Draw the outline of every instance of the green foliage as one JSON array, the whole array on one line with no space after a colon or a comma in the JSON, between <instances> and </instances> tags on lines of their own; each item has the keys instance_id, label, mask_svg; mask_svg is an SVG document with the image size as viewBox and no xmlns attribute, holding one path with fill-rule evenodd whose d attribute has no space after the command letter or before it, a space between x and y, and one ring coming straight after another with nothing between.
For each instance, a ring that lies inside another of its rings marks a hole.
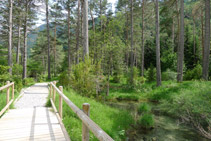
<instances>
[{"instance_id":1,"label":"green foliage","mask_svg":"<svg viewBox=\"0 0 211 141\"><path fill-rule=\"evenodd\" d=\"M143 128L147 128L148 129L154 126L154 116L151 114L145 113L145 115L144 113L142 117L141 115L141 117L138 121L138 122L141 126Z\"/></svg>"},{"instance_id":2,"label":"green foliage","mask_svg":"<svg viewBox=\"0 0 211 141\"><path fill-rule=\"evenodd\" d=\"M147 70L145 74L147 75L145 76L148 83L149 82L155 81L156 77L156 70L153 66L152 64L151 64L149 69Z\"/></svg>"},{"instance_id":3,"label":"green foliage","mask_svg":"<svg viewBox=\"0 0 211 141\"><path fill-rule=\"evenodd\" d=\"M23 67L21 65L15 64L14 63L12 70L13 77L14 75L18 76L21 76L23 72Z\"/></svg>"},{"instance_id":4,"label":"green foliage","mask_svg":"<svg viewBox=\"0 0 211 141\"><path fill-rule=\"evenodd\" d=\"M68 72L65 71L63 72L59 75L59 85L69 88L70 84L70 75L69 77Z\"/></svg>"},{"instance_id":5,"label":"green foliage","mask_svg":"<svg viewBox=\"0 0 211 141\"><path fill-rule=\"evenodd\" d=\"M177 73L173 71L172 71L169 69L166 70L166 71L162 73L162 79L163 81L176 80Z\"/></svg>"},{"instance_id":6,"label":"green foliage","mask_svg":"<svg viewBox=\"0 0 211 141\"><path fill-rule=\"evenodd\" d=\"M33 85L35 83L34 78L26 78L23 80L23 84L27 86Z\"/></svg>"},{"instance_id":7,"label":"green foliage","mask_svg":"<svg viewBox=\"0 0 211 141\"><path fill-rule=\"evenodd\" d=\"M139 72L138 68L134 67L133 68L132 70L131 68L127 76L127 86L130 88L136 88L140 86L145 83L145 80L147 80L143 77L141 77Z\"/></svg>"},{"instance_id":8,"label":"green foliage","mask_svg":"<svg viewBox=\"0 0 211 141\"><path fill-rule=\"evenodd\" d=\"M194 69L188 70L186 71L184 76L184 80L197 80L201 79L202 75L202 68L200 64L197 64L196 67L192 68Z\"/></svg>"},{"instance_id":9,"label":"green foliage","mask_svg":"<svg viewBox=\"0 0 211 141\"><path fill-rule=\"evenodd\" d=\"M138 112L141 113L147 113L151 112L151 108L150 105L147 104L147 103L144 103L140 104L140 105L138 109Z\"/></svg>"},{"instance_id":10,"label":"green foliage","mask_svg":"<svg viewBox=\"0 0 211 141\"><path fill-rule=\"evenodd\" d=\"M16 88L19 92L23 87L23 82L21 77L16 75L17 76L13 76L13 80L15 84L15 90Z\"/></svg>"},{"instance_id":11,"label":"green foliage","mask_svg":"<svg viewBox=\"0 0 211 141\"><path fill-rule=\"evenodd\" d=\"M105 78L102 74L101 66L100 63L94 64L92 64L90 59L85 59L85 61L73 66L69 77L68 75L69 74L65 72L60 75L59 79L59 83L60 83L64 86L71 86L74 90L78 91L81 95L91 97L95 97L98 92L102 92L105 86Z\"/></svg>"},{"instance_id":12,"label":"green foliage","mask_svg":"<svg viewBox=\"0 0 211 141\"><path fill-rule=\"evenodd\" d=\"M7 66L0 65L0 82L5 82L9 80L10 80L10 76L8 72L9 67Z\"/></svg>"}]
</instances>

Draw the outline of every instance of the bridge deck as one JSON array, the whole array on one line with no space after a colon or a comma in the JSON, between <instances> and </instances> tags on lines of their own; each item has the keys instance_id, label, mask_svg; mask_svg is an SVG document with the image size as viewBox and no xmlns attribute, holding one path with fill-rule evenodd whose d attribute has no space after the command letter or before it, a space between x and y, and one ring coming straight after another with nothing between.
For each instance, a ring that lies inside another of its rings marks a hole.
<instances>
[{"instance_id":1,"label":"bridge deck","mask_svg":"<svg viewBox=\"0 0 211 141\"><path fill-rule=\"evenodd\" d=\"M41 140L45 141L52 140L64 141L65 139L62 129L56 116L56 115L51 108L48 108L43 106L39 107L40 106L34 106L32 109L30 105L28 109L26 105L24 105L24 108L12 109L7 112L0 120L0 141L20 141L35 140L33 141ZM46 87L41 86L43 87L36 86L37 91L41 90L46 89L47 85L46 86ZM19 100L19 101L23 102L24 96ZM36 98L35 93L31 92L33 93L33 98ZM30 91L30 87L27 91L28 92ZM32 85L32 90L34 89ZM30 97L28 94L27 97ZM26 99L29 100L28 98Z\"/></svg>"}]
</instances>

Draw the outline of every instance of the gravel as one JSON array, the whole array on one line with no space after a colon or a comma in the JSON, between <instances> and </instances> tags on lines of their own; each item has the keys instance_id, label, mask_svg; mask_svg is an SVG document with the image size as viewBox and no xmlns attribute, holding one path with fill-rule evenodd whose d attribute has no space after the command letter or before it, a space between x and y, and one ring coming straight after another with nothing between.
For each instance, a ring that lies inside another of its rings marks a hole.
<instances>
[{"instance_id":1,"label":"gravel","mask_svg":"<svg viewBox=\"0 0 211 141\"><path fill-rule=\"evenodd\" d=\"M45 107L46 101L47 103L47 99L49 92L48 87L48 83L36 83L36 84L24 90L24 94L15 104L15 108L20 109L26 108L41 107Z\"/></svg>"}]
</instances>

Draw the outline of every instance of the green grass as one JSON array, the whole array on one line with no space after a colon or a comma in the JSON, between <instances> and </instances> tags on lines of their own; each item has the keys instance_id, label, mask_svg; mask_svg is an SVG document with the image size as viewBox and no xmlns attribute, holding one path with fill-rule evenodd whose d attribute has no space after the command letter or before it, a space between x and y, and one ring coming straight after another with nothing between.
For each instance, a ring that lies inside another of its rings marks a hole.
<instances>
[{"instance_id":1,"label":"green grass","mask_svg":"<svg viewBox=\"0 0 211 141\"><path fill-rule=\"evenodd\" d=\"M6 90L2 90L4 91L0 91L0 112L6 105L6 92L7 94ZM17 90L13 91L15 92L14 95L14 99L15 99L19 96L19 92ZM10 87L10 101L11 99L12 95L12 91ZM13 102L10 107L11 108L13 109L14 107Z\"/></svg>"},{"instance_id":2,"label":"green grass","mask_svg":"<svg viewBox=\"0 0 211 141\"><path fill-rule=\"evenodd\" d=\"M129 112L126 111L113 108L101 103L89 98L83 97L79 95L75 92L72 90L66 91L68 90L64 90L64 94L68 97L69 97L72 102L81 109L83 103L88 103L91 105L90 108L90 116L93 121L97 124L107 133L114 139L117 140L121 140L125 138L125 133L126 129L128 129L130 125L134 123L133 119ZM63 103L63 122L69 134L71 139L75 141L80 140L81 140L82 130L82 123L75 113L72 112L72 111L66 103ZM95 136L91 133L90 140L97 140ZM58 94L56 98L56 104L58 110ZM49 101L46 105L50 106Z\"/></svg>"}]
</instances>

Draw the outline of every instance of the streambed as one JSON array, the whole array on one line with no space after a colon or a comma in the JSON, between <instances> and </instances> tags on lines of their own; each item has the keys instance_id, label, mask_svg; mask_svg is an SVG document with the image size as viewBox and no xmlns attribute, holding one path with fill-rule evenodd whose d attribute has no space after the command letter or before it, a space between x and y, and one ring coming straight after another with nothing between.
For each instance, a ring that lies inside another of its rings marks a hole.
<instances>
[{"instance_id":1,"label":"streambed","mask_svg":"<svg viewBox=\"0 0 211 141\"><path fill-rule=\"evenodd\" d=\"M155 118L155 128L147 131L140 128L136 126L131 126L131 127L127 132L127 140L130 141L207 141L209 140L203 137L195 131L192 127L182 124L179 123L179 120L163 115L157 115L156 113ZM112 107L118 108L120 109L124 109L131 112L133 118L137 120L139 116L137 110L139 103L137 102L127 102L123 101L125 102L107 102L106 104Z\"/></svg>"}]
</instances>

